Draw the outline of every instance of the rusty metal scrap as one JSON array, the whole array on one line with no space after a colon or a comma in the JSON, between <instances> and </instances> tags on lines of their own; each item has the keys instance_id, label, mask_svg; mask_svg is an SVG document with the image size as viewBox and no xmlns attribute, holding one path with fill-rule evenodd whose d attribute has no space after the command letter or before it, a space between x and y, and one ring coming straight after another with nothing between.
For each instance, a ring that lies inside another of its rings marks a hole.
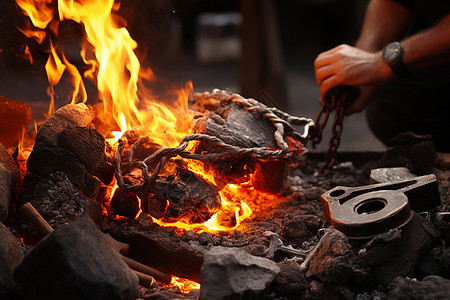
<instances>
[{"instance_id":1,"label":"rusty metal scrap","mask_svg":"<svg viewBox=\"0 0 450 300\"><path fill-rule=\"evenodd\" d=\"M332 167L335 161L337 151L340 145L340 139L342 134L343 128L344 110L352 104L356 100L359 95L359 90L357 87L349 86L338 86L327 92L321 108L316 119L317 132L312 140L313 146L315 149L315 145L321 142L322 138L323 130L325 127L329 118L330 113L334 112L334 119L332 127L332 132L327 151L325 161L320 170L320 174L326 175Z\"/></svg>"},{"instance_id":2,"label":"rusty metal scrap","mask_svg":"<svg viewBox=\"0 0 450 300\"><path fill-rule=\"evenodd\" d=\"M433 208L441 204L438 187L435 175L427 175L410 179L370 185L358 187L346 187L338 186L321 195L322 207L326 221L335 228L344 233L351 238L368 238L387 231L390 229L401 227L410 221L413 215L413 210L419 212L425 211Z\"/></svg>"}]
</instances>

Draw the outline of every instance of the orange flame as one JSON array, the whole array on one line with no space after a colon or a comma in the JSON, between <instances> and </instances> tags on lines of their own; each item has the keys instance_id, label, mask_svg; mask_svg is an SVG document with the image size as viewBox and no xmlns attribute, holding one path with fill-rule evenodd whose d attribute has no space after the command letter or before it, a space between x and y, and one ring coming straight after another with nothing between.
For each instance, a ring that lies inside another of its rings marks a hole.
<instances>
[{"instance_id":1,"label":"orange flame","mask_svg":"<svg viewBox=\"0 0 450 300\"><path fill-rule=\"evenodd\" d=\"M100 130L112 145L120 138L125 131L137 126L145 129L141 134L150 136L153 142L165 147L176 147L183 137L191 131L193 114L188 108L188 99L193 88L190 82L172 94L170 106L156 102L152 91L146 88L145 83L156 79L155 74L149 69L142 70L138 59L134 51L138 45L125 27L121 26L120 17L115 14L119 8L119 4L112 0L16 0L19 7L30 19L35 29L19 29L27 36L39 42L49 41L50 45L49 57L45 67L50 85L48 92L51 98L50 114L54 111L55 87L62 80L71 81L70 103L87 102L86 90L78 68L67 60L61 44L54 46L51 38L47 39L49 32L57 36L59 21L72 20L83 26L87 41L82 44L80 55L88 69L84 73L84 77L95 82L99 93L98 97L103 103L103 115L97 116L106 125ZM220 191L222 202L222 210L213 215L208 221L202 224L188 224L183 222L169 223L154 219L154 222L164 226L174 226L190 230L232 230L238 227L240 223L252 214L252 210L243 200L247 198L248 188L242 185L237 186L230 184ZM214 184L214 178L206 173L200 164L189 161L189 168Z\"/></svg>"},{"instance_id":2,"label":"orange flame","mask_svg":"<svg viewBox=\"0 0 450 300\"><path fill-rule=\"evenodd\" d=\"M171 281L170 286L177 286L179 287L181 292L185 294L189 293L192 289L200 289L200 284L194 281L193 281L186 279L173 276Z\"/></svg>"}]
</instances>

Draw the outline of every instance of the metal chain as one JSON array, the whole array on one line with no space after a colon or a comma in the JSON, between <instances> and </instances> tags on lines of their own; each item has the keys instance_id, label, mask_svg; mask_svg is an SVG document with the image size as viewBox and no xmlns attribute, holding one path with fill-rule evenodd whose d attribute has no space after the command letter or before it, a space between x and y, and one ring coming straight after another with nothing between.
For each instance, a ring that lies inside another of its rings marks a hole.
<instances>
[{"instance_id":1,"label":"metal chain","mask_svg":"<svg viewBox=\"0 0 450 300\"><path fill-rule=\"evenodd\" d=\"M339 86L334 88L327 93L316 119L317 130L316 135L312 140L313 149L322 140L323 132L331 112L335 113L332 127L332 131L324 163L320 169L319 174L323 175L327 175L330 171L336 159L336 155L340 144L340 139L342 134L343 128L344 110L356 100L359 95L359 88L350 86ZM324 117L323 121L320 120Z\"/></svg>"},{"instance_id":2,"label":"metal chain","mask_svg":"<svg viewBox=\"0 0 450 300\"><path fill-rule=\"evenodd\" d=\"M168 160L173 157L178 156L184 158L202 161L213 161L231 157L235 158L252 157L259 160L274 160L283 159L293 162L301 161L307 153L307 149L303 145L314 129L314 122L310 119L291 116L276 109L269 108L253 99L246 99L237 94L228 95L228 97L218 97L220 101L234 103L251 112L253 111L270 120L275 127L274 137L280 149L272 149L265 147L242 148L227 144L217 137L205 134L190 134L185 136L177 147L159 149L142 161L137 162L133 162L134 152L141 144L150 141L150 137L141 137L125 151L125 162L122 162L124 148L128 142L126 135L119 140L119 144L114 156L115 170L115 176L119 187L125 191L136 191L145 188L154 181ZM125 183L122 174L122 165L125 167L135 166L142 170L142 183L135 185ZM200 141L208 144L221 152L216 152L196 154L185 151L190 141ZM299 145L297 149L289 149L289 145L284 140L286 134L303 143ZM303 134L298 133L292 125L303 125L305 128ZM149 177L149 165L153 165L157 162L157 166ZM200 96L214 97L214 94L205 93Z\"/></svg>"}]
</instances>

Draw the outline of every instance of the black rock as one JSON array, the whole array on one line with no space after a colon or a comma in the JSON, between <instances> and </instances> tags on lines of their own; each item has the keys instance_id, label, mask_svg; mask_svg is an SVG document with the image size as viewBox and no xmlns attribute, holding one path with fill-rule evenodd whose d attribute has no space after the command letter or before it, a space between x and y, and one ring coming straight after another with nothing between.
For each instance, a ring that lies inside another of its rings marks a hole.
<instances>
[{"instance_id":1,"label":"black rock","mask_svg":"<svg viewBox=\"0 0 450 300\"><path fill-rule=\"evenodd\" d=\"M79 149L64 148L58 145L58 137L62 132L71 128L88 126L95 117L95 112L90 108L83 104L68 104L56 111L44 124L39 130L36 135L36 142L27 162L27 169L29 173L42 177L47 178L48 174L58 171L66 173L71 181L87 196L93 198L97 196L101 182L94 176L98 176L103 179L104 175L97 173L94 175L90 174L87 168L77 157L76 151L85 152ZM24 182L25 187L34 188L34 181L31 175L25 177ZM82 148L86 147L92 150L92 146L81 143L77 148ZM96 160L102 160L105 156L99 156ZM89 164L89 169L96 162Z\"/></svg>"},{"instance_id":2,"label":"black rock","mask_svg":"<svg viewBox=\"0 0 450 300\"><path fill-rule=\"evenodd\" d=\"M303 299L309 283L304 273L300 268L300 265L296 262L292 260L287 260L277 264L280 269L280 273L276 278L273 283L273 288L277 294L292 299Z\"/></svg>"},{"instance_id":3,"label":"black rock","mask_svg":"<svg viewBox=\"0 0 450 300\"><path fill-rule=\"evenodd\" d=\"M392 229L385 233L379 235L375 237L368 242L364 246L358 253L358 265L363 268L372 267L383 264L389 260L394 255L400 239L401 235L401 230L397 229Z\"/></svg>"},{"instance_id":4,"label":"black rock","mask_svg":"<svg viewBox=\"0 0 450 300\"><path fill-rule=\"evenodd\" d=\"M16 188L16 185L20 177L20 173L19 168L7 151L5 147L0 143L0 222L5 222L8 216L9 208L14 196L14 192Z\"/></svg>"},{"instance_id":5,"label":"black rock","mask_svg":"<svg viewBox=\"0 0 450 300\"><path fill-rule=\"evenodd\" d=\"M75 155L80 162L84 165L89 173L93 175L107 185L111 182L114 174L114 167L106 161L105 146L105 139L96 129L88 127L68 127L58 135L58 144L59 146L68 150Z\"/></svg>"},{"instance_id":6,"label":"black rock","mask_svg":"<svg viewBox=\"0 0 450 300\"><path fill-rule=\"evenodd\" d=\"M14 275L19 293L25 298L30 299L132 299L136 297L139 291L138 278L120 258L118 254L107 245L104 235L98 230L90 219L84 218L76 221L61 229L55 231L44 239L34 247L15 270Z\"/></svg>"},{"instance_id":7,"label":"black rock","mask_svg":"<svg viewBox=\"0 0 450 300\"><path fill-rule=\"evenodd\" d=\"M252 256L243 249L237 248L214 247L205 255L200 275L201 281L200 299L259 299L258 295L268 288L280 271L280 268L271 260L264 258Z\"/></svg>"},{"instance_id":8,"label":"black rock","mask_svg":"<svg viewBox=\"0 0 450 300\"><path fill-rule=\"evenodd\" d=\"M432 300L440 300L449 299L450 293L450 280L444 278L439 276L428 276L421 281L400 277L395 278L389 286L388 299L403 300L423 299Z\"/></svg>"},{"instance_id":9,"label":"black rock","mask_svg":"<svg viewBox=\"0 0 450 300\"><path fill-rule=\"evenodd\" d=\"M395 243L394 254L387 262L373 268L373 273L379 282L386 286L397 276L411 276L417 263L418 263L422 255L431 249L433 242L436 238L437 233L433 231L433 225L428 221L417 214L415 214L411 221L402 229L400 240Z\"/></svg>"},{"instance_id":10,"label":"black rock","mask_svg":"<svg viewBox=\"0 0 450 300\"><path fill-rule=\"evenodd\" d=\"M114 194L113 198L111 200L111 208L113 209L113 213L116 215L122 216L133 219L135 218L140 209L138 196L133 192L125 192L121 189L117 189Z\"/></svg>"},{"instance_id":11,"label":"black rock","mask_svg":"<svg viewBox=\"0 0 450 300\"><path fill-rule=\"evenodd\" d=\"M13 273L15 268L21 261L23 257L23 253L17 241L8 229L4 224L0 222L0 298L6 295L7 292L12 288L13 282Z\"/></svg>"}]
</instances>

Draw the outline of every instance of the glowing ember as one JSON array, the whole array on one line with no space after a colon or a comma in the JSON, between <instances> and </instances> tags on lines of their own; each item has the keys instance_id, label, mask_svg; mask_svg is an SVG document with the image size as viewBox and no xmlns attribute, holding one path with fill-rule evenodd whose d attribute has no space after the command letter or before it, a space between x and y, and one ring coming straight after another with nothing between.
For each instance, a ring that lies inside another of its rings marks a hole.
<instances>
[{"instance_id":1,"label":"glowing ember","mask_svg":"<svg viewBox=\"0 0 450 300\"><path fill-rule=\"evenodd\" d=\"M181 292L185 294L189 293L192 289L200 289L200 284L194 281L189 280L187 279L175 277L173 275L172 280L170 285L173 286L177 286L180 288Z\"/></svg>"}]
</instances>

